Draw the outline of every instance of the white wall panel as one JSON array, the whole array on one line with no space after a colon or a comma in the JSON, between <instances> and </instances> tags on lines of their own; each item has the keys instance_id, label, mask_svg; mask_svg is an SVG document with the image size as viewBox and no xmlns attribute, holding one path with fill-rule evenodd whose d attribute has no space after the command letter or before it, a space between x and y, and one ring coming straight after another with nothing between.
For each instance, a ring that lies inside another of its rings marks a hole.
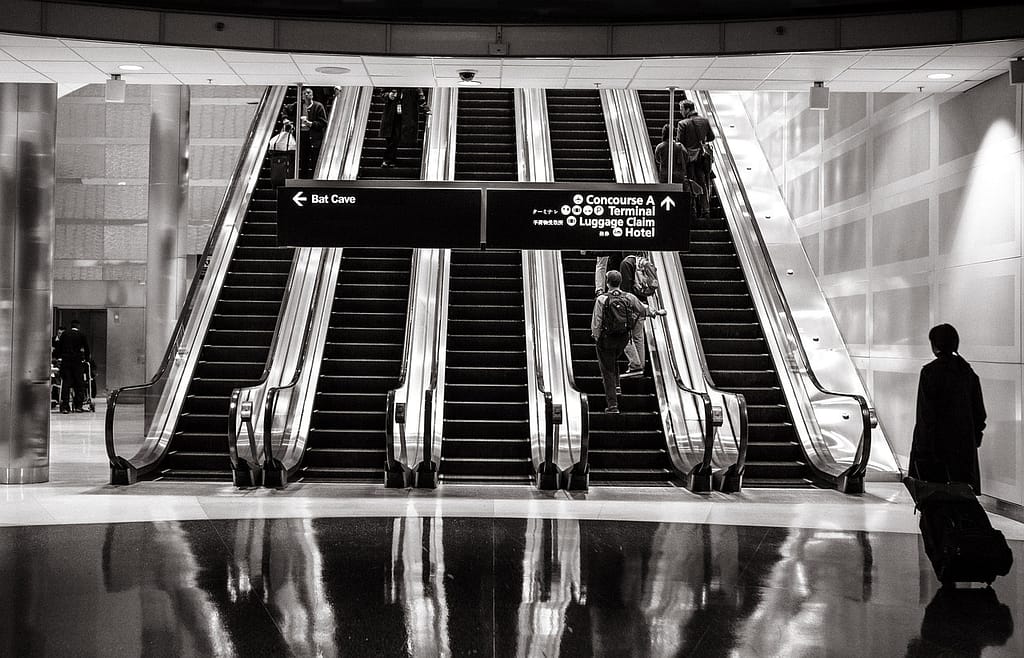
<instances>
[{"instance_id":1,"label":"white wall panel","mask_svg":"<svg viewBox=\"0 0 1024 658\"><path fill-rule=\"evenodd\" d=\"M866 94L833 92L831 108L820 115L820 129L815 130L806 114L806 94L795 94L753 93L743 102L755 120L763 148L781 182L804 245L844 337L871 392L880 420L905 464L912 438L919 368L931 358L926 332L936 323L951 322L962 336L962 351L981 377L991 422L981 454L984 492L1021 505L1024 501L1024 438L1021 434L1024 347L1021 228L1024 223L1024 161L1021 87L1009 85L1004 75L960 94Z\"/></svg>"}]
</instances>

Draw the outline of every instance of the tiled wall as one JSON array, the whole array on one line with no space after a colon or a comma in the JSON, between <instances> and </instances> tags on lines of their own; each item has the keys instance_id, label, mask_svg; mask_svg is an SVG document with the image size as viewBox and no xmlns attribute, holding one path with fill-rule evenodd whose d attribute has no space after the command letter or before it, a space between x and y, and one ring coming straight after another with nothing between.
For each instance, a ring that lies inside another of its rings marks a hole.
<instances>
[{"instance_id":1,"label":"tiled wall","mask_svg":"<svg viewBox=\"0 0 1024 658\"><path fill-rule=\"evenodd\" d=\"M830 111L809 111L807 93L751 93L744 99L812 265L889 436L904 466L912 437L919 369L932 358L926 336L931 325L950 321L961 332L961 351L981 377L990 420L981 453L984 493L1024 505L1024 439L1021 428L1024 369L1022 365L1022 207L1024 203L1024 158L1021 90L1002 76L957 95L832 93Z\"/></svg>"},{"instance_id":2,"label":"tiled wall","mask_svg":"<svg viewBox=\"0 0 1024 658\"><path fill-rule=\"evenodd\" d=\"M69 308L102 308L126 310L108 314L111 323L133 315L132 310L145 308L151 94L149 85L128 85L125 104L104 102L104 85L88 85L58 100L56 164L54 267L54 305ZM189 253L201 253L220 207L225 190L262 91L262 87L195 86L191 88L190 126ZM130 327L108 326L108 336L119 335L106 375L109 388L144 380L145 328L135 321Z\"/></svg>"}]
</instances>

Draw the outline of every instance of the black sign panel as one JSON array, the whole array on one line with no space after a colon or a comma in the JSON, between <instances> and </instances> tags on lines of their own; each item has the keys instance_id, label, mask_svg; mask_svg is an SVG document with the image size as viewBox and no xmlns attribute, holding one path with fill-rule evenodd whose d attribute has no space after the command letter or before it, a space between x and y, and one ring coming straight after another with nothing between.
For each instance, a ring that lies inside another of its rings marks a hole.
<instances>
[{"instance_id":1,"label":"black sign panel","mask_svg":"<svg viewBox=\"0 0 1024 658\"><path fill-rule=\"evenodd\" d=\"M488 247L520 249L566 249L628 251L636 250L683 251L688 250L688 197L681 191L646 191L639 187L625 190L565 189L490 189L486 190L487 208L486 238Z\"/></svg>"},{"instance_id":2,"label":"black sign panel","mask_svg":"<svg viewBox=\"0 0 1024 658\"><path fill-rule=\"evenodd\" d=\"M480 247L481 189L465 188L309 186L278 188L278 244L301 247L409 247L432 248L476 248Z\"/></svg>"}]
</instances>

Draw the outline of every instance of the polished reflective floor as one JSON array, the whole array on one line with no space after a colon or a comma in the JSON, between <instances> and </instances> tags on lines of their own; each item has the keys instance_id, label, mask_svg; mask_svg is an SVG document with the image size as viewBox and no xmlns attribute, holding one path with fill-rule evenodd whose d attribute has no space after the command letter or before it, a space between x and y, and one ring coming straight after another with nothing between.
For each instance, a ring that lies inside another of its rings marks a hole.
<instances>
[{"instance_id":1,"label":"polished reflective floor","mask_svg":"<svg viewBox=\"0 0 1024 658\"><path fill-rule=\"evenodd\" d=\"M1021 581L1015 572L989 590L940 591L916 535L669 523L583 521L564 519L401 518L261 519L20 527L0 529L0 586L7 611L0 623L0 654L7 656L65 655L528 656L767 656L1024 655L1024 644L1014 628L1023 611ZM1013 541L1016 562L1024 561L1024 544Z\"/></svg>"},{"instance_id":2,"label":"polished reflective floor","mask_svg":"<svg viewBox=\"0 0 1024 658\"><path fill-rule=\"evenodd\" d=\"M437 491L391 491L373 486L296 486L280 491L238 491L226 485L147 483L128 488L105 485L99 414L55 418L54 478L49 484L0 488L0 656L946 656L1024 656L1024 633L1014 631L1024 612L1024 525L998 515L991 518L1010 538L1016 567L990 589L940 590L917 532L913 506L898 483L870 483L864 496L846 496L830 491L749 490L740 495L696 495L673 489L594 488L587 495L547 494L527 488L443 487Z\"/></svg>"}]
</instances>

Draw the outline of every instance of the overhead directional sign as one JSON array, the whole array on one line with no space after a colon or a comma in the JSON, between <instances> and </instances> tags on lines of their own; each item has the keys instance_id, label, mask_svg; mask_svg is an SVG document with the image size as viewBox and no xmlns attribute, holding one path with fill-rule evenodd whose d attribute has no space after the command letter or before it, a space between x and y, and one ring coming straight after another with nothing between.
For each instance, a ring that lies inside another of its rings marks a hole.
<instances>
[{"instance_id":1,"label":"overhead directional sign","mask_svg":"<svg viewBox=\"0 0 1024 658\"><path fill-rule=\"evenodd\" d=\"M653 250L680 251L688 249L688 198L677 185L608 185L559 183L515 185L505 183L358 181L289 181L289 186L278 189L278 243L288 246L466 248L488 247L518 249L577 249L603 251Z\"/></svg>"},{"instance_id":2,"label":"overhead directional sign","mask_svg":"<svg viewBox=\"0 0 1024 658\"><path fill-rule=\"evenodd\" d=\"M682 191L661 186L657 192L649 186L610 187L604 190L590 189L572 189L568 184L560 189L507 188L487 190L487 217L486 238L488 247L527 249L641 250L682 251L688 249L688 233L687 198Z\"/></svg>"},{"instance_id":3,"label":"overhead directional sign","mask_svg":"<svg viewBox=\"0 0 1024 658\"><path fill-rule=\"evenodd\" d=\"M480 242L481 192L479 188L400 187L358 187L351 184L337 187L314 186L278 188L278 244L291 246L465 248L479 248Z\"/></svg>"}]
</instances>

